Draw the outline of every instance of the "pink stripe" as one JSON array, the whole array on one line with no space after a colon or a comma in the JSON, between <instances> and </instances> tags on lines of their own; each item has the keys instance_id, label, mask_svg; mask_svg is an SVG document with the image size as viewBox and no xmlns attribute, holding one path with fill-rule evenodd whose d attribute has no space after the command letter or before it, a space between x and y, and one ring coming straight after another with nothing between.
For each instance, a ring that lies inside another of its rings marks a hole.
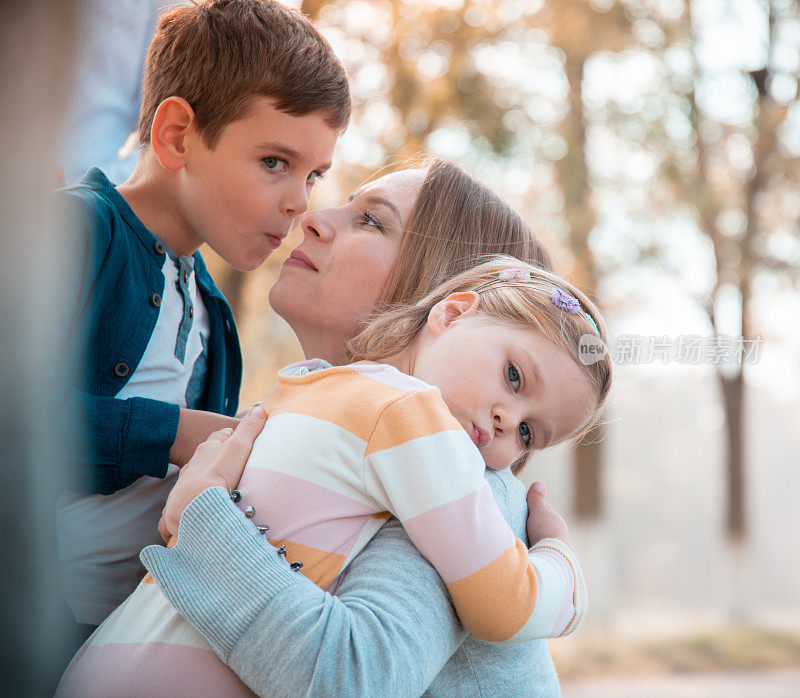
<instances>
[{"instance_id":1,"label":"pink stripe","mask_svg":"<svg viewBox=\"0 0 800 698\"><path fill-rule=\"evenodd\" d=\"M431 388L431 386L418 379L403 373L390 366L383 365L379 366L367 365L353 365L349 367L364 376L391 387L397 388L406 392L412 393L417 391Z\"/></svg>"},{"instance_id":2,"label":"pink stripe","mask_svg":"<svg viewBox=\"0 0 800 698\"><path fill-rule=\"evenodd\" d=\"M185 696L196 698L211 698L255 695L216 656L213 651L180 645L151 642L147 643L117 643L94 646L85 645L73 659L62 678L56 693L57 698L97 696L108 698L129 698L133 696L146 696L150 698Z\"/></svg>"},{"instance_id":3,"label":"pink stripe","mask_svg":"<svg viewBox=\"0 0 800 698\"><path fill-rule=\"evenodd\" d=\"M333 491L326 487L286 474L263 468L246 468L238 488L243 497L238 506L242 509L251 504L256 512L252 522L259 525L269 525L268 538L275 540L283 539L325 551L344 555L348 554L359 533L375 509L369 505Z\"/></svg>"},{"instance_id":4,"label":"pink stripe","mask_svg":"<svg viewBox=\"0 0 800 698\"><path fill-rule=\"evenodd\" d=\"M403 522L404 527L417 548L429 559L445 582L450 583L466 577L484 567L515 544L515 538L494 500L489 483L484 483L479 490L459 499L437 507Z\"/></svg>"}]
</instances>

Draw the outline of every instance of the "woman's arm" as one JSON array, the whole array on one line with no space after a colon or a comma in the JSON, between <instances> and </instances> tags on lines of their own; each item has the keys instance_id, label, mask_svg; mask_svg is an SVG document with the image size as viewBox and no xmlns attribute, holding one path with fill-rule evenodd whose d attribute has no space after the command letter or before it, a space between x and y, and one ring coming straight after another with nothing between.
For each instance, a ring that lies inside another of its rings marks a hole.
<instances>
[{"instance_id":1,"label":"woman's arm","mask_svg":"<svg viewBox=\"0 0 800 698\"><path fill-rule=\"evenodd\" d=\"M439 576L419 554L397 524L385 526L351 564L336 596L331 596L294 571L230 501L226 490L217 486L198 495L185 510L181 519L177 545L169 550L151 545L142 552L143 561L173 605L204 635L219 656L259 695L322 695L379 693L389 695L420 695L466 637Z\"/></svg>"}]
</instances>

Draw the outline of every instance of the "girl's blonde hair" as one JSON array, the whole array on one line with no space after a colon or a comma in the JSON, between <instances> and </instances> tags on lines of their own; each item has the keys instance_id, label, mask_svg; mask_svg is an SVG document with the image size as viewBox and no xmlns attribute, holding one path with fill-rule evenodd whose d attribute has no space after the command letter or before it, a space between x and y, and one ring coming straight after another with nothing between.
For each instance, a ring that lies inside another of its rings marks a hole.
<instances>
[{"instance_id":1,"label":"girl's blonde hair","mask_svg":"<svg viewBox=\"0 0 800 698\"><path fill-rule=\"evenodd\" d=\"M396 304L377 315L347 346L353 360L382 361L408 348L426 325L429 313L436 304L452 294L473 291L480 296L479 314L526 328L535 328L574 360L590 380L595 390L596 401L592 416L579 430L565 438L576 440L585 435L600 419L610 390L612 375L611 359L607 351L597 360L581 361L580 348L587 345L584 335L599 339L607 347L607 330L605 320L597 307L586 295L557 274L505 255L496 255L446 281L416 302L409 304ZM556 291L571 296L579 302L580 308L574 312L565 311L563 300L558 304L552 300ZM528 459L526 454L512 464L513 473L520 471Z\"/></svg>"}]
</instances>

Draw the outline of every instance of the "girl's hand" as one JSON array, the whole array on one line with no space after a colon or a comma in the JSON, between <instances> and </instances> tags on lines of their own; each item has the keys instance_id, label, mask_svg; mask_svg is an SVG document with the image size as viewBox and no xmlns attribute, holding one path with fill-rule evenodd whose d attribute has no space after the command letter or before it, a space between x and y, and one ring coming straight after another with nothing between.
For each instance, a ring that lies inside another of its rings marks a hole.
<instances>
[{"instance_id":1,"label":"girl's hand","mask_svg":"<svg viewBox=\"0 0 800 698\"><path fill-rule=\"evenodd\" d=\"M263 408L256 406L241 421L235 430L226 428L213 432L208 439L199 445L191 458L180 471L178 478L168 497L158 528L160 534L165 541L177 535L180 518L185 508L199 494L210 487L221 486L230 491L237 486L255 440L263 428L266 421L267 415Z\"/></svg>"},{"instance_id":2,"label":"girl's hand","mask_svg":"<svg viewBox=\"0 0 800 698\"><path fill-rule=\"evenodd\" d=\"M535 482L529 490L527 496L528 510L527 529L530 547L543 538L556 538L571 546L568 528L564 520L545 500L545 483Z\"/></svg>"}]
</instances>

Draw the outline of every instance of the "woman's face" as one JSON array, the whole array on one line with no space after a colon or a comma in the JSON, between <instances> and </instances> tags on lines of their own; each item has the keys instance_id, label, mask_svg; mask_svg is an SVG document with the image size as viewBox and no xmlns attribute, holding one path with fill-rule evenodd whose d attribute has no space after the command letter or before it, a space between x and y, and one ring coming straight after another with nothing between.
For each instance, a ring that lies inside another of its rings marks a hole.
<instances>
[{"instance_id":1,"label":"woman's face","mask_svg":"<svg viewBox=\"0 0 800 698\"><path fill-rule=\"evenodd\" d=\"M337 208L312 211L304 216L301 223L305 238L284 263L278 280L270 291L269 298L272 308L292 326L307 357L318 357L336 363L343 358L346 343L358 333L375 306L394 265L401 240L425 176L425 170L406 170L384 176L356 190L346 204Z\"/></svg>"}]
</instances>

